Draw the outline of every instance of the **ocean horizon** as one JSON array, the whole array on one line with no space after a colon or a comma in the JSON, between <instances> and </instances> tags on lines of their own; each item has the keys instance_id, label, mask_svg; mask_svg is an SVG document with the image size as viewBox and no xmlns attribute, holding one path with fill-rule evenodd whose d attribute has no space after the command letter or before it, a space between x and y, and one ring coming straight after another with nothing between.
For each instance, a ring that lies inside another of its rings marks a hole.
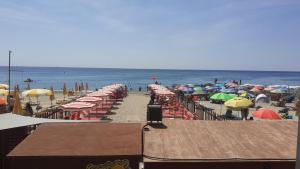
<instances>
[{"instance_id":1,"label":"ocean horizon","mask_svg":"<svg viewBox=\"0 0 300 169\"><path fill-rule=\"evenodd\" d=\"M31 88L49 88L51 85L56 90L60 90L65 82L68 88L74 88L75 82L82 83L80 82L88 83L91 90L102 87L102 86L115 83L122 83L135 90L140 87L145 88L148 84L154 82L149 78L153 76L157 77L158 81L164 85L181 84L186 84L191 83L195 84L212 83L214 79L218 79L218 82L223 83L234 80L238 81L242 79L242 83L250 83L266 85L271 85L275 84L284 85L300 86L300 71L292 71L246 70L211 70L177 69L150 69L128 68L99 68L77 67L48 67L26 66L11 66L11 82L12 86L18 84L23 90L27 85L23 82L29 78L33 80L31 84ZM8 79L8 66L0 66L0 83L7 83Z\"/></svg>"}]
</instances>

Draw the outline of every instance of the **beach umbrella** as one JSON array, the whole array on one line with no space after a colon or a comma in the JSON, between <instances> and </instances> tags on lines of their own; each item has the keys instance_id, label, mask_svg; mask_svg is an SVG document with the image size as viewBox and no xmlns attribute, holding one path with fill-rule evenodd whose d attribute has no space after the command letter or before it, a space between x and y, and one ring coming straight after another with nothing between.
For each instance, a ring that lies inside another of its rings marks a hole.
<instances>
[{"instance_id":1,"label":"beach umbrella","mask_svg":"<svg viewBox=\"0 0 300 169\"><path fill-rule=\"evenodd\" d=\"M49 98L51 102L51 107L52 105L52 103L55 98L54 91L53 87L50 87L50 89L52 93L53 94L49 96Z\"/></svg>"},{"instance_id":2,"label":"beach umbrella","mask_svg":"<svg viewBox=\"0 0 300 169\"><path fill-rule=\"evenodd\" d=\"M182 85L177 88L177 89L182 91L185 90L187 90L185 89L189 87Z\"/></svg>"},{"instance_id":3,"label":"beach umbrella","mask_svg":"<svg viewBox=\"0 0 300 169\"><path fill-rule=\"evenodd\" d=\"M75 96L79 95L78 94L78 89L79 91L78 87L78 83L76 81L75 86Z\"/></svg>"},{"instance_id":4,"label":"beach umbrella","mask_svg":"<svg viewBox=\"0 0 300 169\"><path fill-rule=\"evenodd\" d=\"M187 86L191 88L195 87L195 85L193 84L187 84Z\"/></svg>"},{"instance_id":5,"label":"beach umbrella","mask_svg":"<svg viewBox=\"0 0 300 169\"><path fill-rule=\"evenodd\" d=\"M19 95L19 88L16 86L14 86L13 97L15 98L18 93Z\"/></svg>"},{"instance_id":6,"label":"beach umbrella","mask_svg":"<svg viewBox=\"0 0 300 169\"><path fill-rule=\"evenodd\" d=\"M157 80L157 77L155 76L150 76L149 79L155 81L153 80Z\"/></svg>"},{"instance_id":7,"label":"beach umbrella","mask_svg":"<svg viewBox=\"0 0 300 169\"><path fill-rule=\"evenodd\" d=\"M22 93L23 96L28 97L36 97L37 99L37 103L38 101L38 97L43 95L48 96L49 96L53 95L52 91L47 89L30 89L32 90L27 90L23 92Z\"/></svg>"},{"instance_id":8,"label":"beach umbrella","mask_svg":"<svg viewBox=\"0 0 300 169\"><path fill-rule=\"evenodd\" d=\"M275 89L275 88L269 86L265 88L264 87L264 91L268 91L269 92Z\"/></svg>"},{"instance_id":9,"label":"beach umbrella","mask_svg":"<svg viewBox=\"0 0 300 169\"><path fill-rule=\"evenodd\" d=\"M3 96L8 96L9 93L8 90L0 89L0 95Z\"/></svg>"},{"instance_id":10,"label":"beach umbrella","mask_svg":"<svg viewBox=\"0 0 300 169\"><path fill-rule=\"evenodd\" d=\"M262 92L262 89L255 87L250 90L250 91L254 93L258 93Z\"/></svg>"},{"instance_id":11,"label":"beach umbrella","mask_svg":"<svg viewBox=\"0 0 300 169\"><path fill-rule=\"evenodd\" d=\"M232 93L232 94L237 92L237 90L233 88L222 88L220 91L220 92L225 93Z\"/></svg>"},{"instance_id":12,"label":"beach umbrella","mask_svg":"<svg viewBox=\"0 0 300 169\"><path fill-rule=\"evenodd\" d=\"M12 113L19 114L19 115L23 115L23 111L19 95L19 93L17 92L14 99L14 104Z\"/></svg>"},{"instance_id":13,"label":"beach umbrella","mask_svg":"<svg viewBox=\"0 0 300 169\"><path fill-rule=\"evenodd\" d=\"M80 87L82 92L84 89L85 91L84 84L82 81Z\"/></svg>"},{"instance_id":14,"label":"beach umbrella","mask_svg":"<svg viewBox=\"0 0 300 169\"><path fill-rule=\"evenodd\" d=\"M236 98L236 95L224 93L217 93L213 95L209 98L212 100L219 101L223 101L224 102L234 98L235 96Z\"/></svg>"},{"instance_id":15,"label":"beach umbrella","mask_svg":"<svg viewBox=\"0 0 300 169\"><path fill-rule=\"evenodd\" d=\"M183 90L182 91L187 94L190 94L194 92L194 89L189 87L188 87Z\"/></svg>"},{"instance_id":16,"label":"beach umbrella","mask_svg":"<svg viewBox=\"0 0 300 169\"><path fill-rule=\"evenodd\" d=\"M238 84L234 83L226 83L225 86L227 87L234 88L238 87Z\"/></svg>"},{"instance_id":17,"label":"beach umbrella","mask_svg":"<svg viewBox=\"0 0 300 169\"><path fill-rule=\"evenodd\" d=\"M258 102L269 103L270 100L269 99L265 94L260 94L255 98L255 102Z\"/></svg>"},{"instance_id":18,"label":"beach umbrella","mask_svg":"<svg viewBox=\"0 0 300 169\"><path fill-rule=\"evenodd\" d=\"M10 87L6 84L0 84L0 89L8 89Z\"/></svg>"},{"instance_id":19,"label":"beach umbrella","mask_svg":"<svg viewBox=\"0 0 300 169\"><path fill-rule=\"evenodd\" d=\"M87 81L85 87L86 93L88 91L89 87Z\"/></svg>"},{"instance_id":20,"label":"beach umbrella","mask_svg":"<svg viewBox=\"0 0 300 169\"><path fill-rule=\"evenodd\" d=\"M244 98L240 97L236 97L234 98L229 100L225 102L225 106L233 109L237 109L248 108L253 104L251 100Z\"/></svg>"},{"instance_id":21,"label":"beach umbrella","mask_svg":"<svg viewBox=\"0 0 300 169\"><path fill-rule=\"evenodd\" d=\"M7 100L3 98L0 98L0 105L7 105Z\"/></svg>"},{"instance_id":22,"label":"beach umbrella","mask_svg":"<svg viewBox=\"0 0 300 169\"><path fill-rule=\"evenodd\" d=\"M262 108L260 109L259 110L252 113L253 117L261 119L277 120L281 120L281 118L279 114L271 110Z\"/></svg>"},{"instance_id":23,"label":"beach umbrella","mask_svg":"<svg viewBox=\"0 0 300 169\"><path fill-rule=\"evenodd\" d=\"M207 94L207 91L205 90L201 87L195 87L193 88L194 90L193 94Z\"/></svg>"},{"instance_id":24,"label":"beach umbrella","mask_svg":"<svg viewBox=\"0 0 300 169\"><path fill-rule=\"evenodd\" d=\"M272 89L271 93L275 93L280 94L287 93L288 91L288 89L286 88L277 88L273 90Z\"/></svg>"},{"instance_id":25,"label":"beach umbrella","mask_svg":"<svg viewBox=\"0 0 300 169\"><path fill-rule=\"evenodd\" d=\"M65 101L65 97L67 94L67 90L66 83L64 83L63 88L63 93L64 99Z\"/></svg>"},{"instance_id":26,"label":"beach umbrella","mask_svg":"<svg viewBox=\"0 0 300 169\"><path fill-rule=\"evenodd\" d=\"M241 93L239 96L241 97L250 98L255 98L255 95L252 94L248 92L243 92L245 93Z\"/></svg>"}]
</instances>

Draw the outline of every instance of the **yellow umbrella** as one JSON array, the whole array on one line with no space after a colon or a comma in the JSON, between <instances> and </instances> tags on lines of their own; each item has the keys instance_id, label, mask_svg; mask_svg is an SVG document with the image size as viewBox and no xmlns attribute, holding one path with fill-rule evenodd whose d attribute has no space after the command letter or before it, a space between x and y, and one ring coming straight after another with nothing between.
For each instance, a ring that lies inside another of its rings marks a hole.
<instances>
[{"instance_id":1,"label":"yellow umbrella","mask_svg":"<svg viewBox=\"0 0 300 169\"><path fill-rule=\"evenodd\" d=\"M76 81L75 86L75 96L79 95L78 94L78 89L79 91L78 87L78 83Z\"/></svg>"},{"instance_id":2,"label":"yellow umbrella","mask_svg":"<svg viewBox=\"0 0 300 169\"><path fill-rule=\"evenodd\" d=\"M27 90L22 93L23 96L28 97L37 97L37 103L38 101L38 96L44 95L49 96L53 95L52 91L51 90L43 89L30 89L32 90Z\"/></svg>"},{"instance_id":3,"label":"yellow umbrella","mask_svg":"<svg viewBox=\"0 0 300 169\"><path fill-rule=\"evenodd\" d=\"M13 111L12 112L16 114L23 115L23 111L21 103L19 96L18 90L17 92L16 90L16 94L14 98L14 102Z\"/></svg>"},{"instance_id":4,"label":"yellow umbrella","mask_svg":"<svg viewBox=\"0 0 300 169\"><path fill-rule=\"evenodd\" d=\"M10 87L8 85L4 84L0 84L0 89L8 89Z\"/></svg>"},{"instance_id":5,"label":"yellow umbrella","mask_svg":"<svg viewBox=\"0 0 300 169\"><path fill-rule=\"evenodd\" d=\"M0 89L0 95L3 96L7 96L9 94L8 90Z\"/></svg>"},{"instance_id":6,"label":"yellow umbrella","mask_svg":"<svg viewBox=\"0 0 300 169\"><path fill-rule=\"evenodd\" d=\"M51 102L51 106L52 106L52 102L55 98L54 94L54 90L53 87L50 87L50 89L52 93L53 94L49 96L49 98Z\"/></svg>"},{"instance_id":7,"label":"yellow umbrella","mask_svg":"<svg viewBox=\"0 0 300 169\"><path fill-rule=\"evenodd\" d=\"M64 99L65 101L65 97L67 94L67 90L66 83L64 83L63 88L63 93Z\"/></svg>"},{"instance_id":8,"label":"yellow umbrella","mask_svg":"<svg viewBox=\"0 0 300 169\"><path fill-rule=\"evenodd\" d=\"M225 106L233 109L237 109L248 108L253 104L251 100L245 98L237 97L232 99L231 99L226 102L225 101Z\"/></svg>"}]
</instances>

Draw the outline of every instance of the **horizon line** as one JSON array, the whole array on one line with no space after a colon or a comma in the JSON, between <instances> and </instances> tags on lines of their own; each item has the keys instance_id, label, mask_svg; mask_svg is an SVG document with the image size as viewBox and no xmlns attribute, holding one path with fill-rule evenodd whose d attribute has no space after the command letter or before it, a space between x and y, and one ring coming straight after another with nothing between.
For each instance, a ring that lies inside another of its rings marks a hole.
<instances>
[{"instance_id":1,"label":"horizon line","mask_svg":"<svg viewBox=\"0 0 300 169\"><path fill-rule=\"evenodd\" d=\"M72 68L91 69L127 69L127 70L131 69L136 70L172 70L177 71L175 70L188 71L238 71L243 72L247 71L252 72L291 72L300 73L300 70L296 71L298 70L251 70L243 69L245 70L237 69L197 69L173 68L135 68L109 67L95 67L77 66L22 66L16 65L18 66L10 66L12 67L16 67L35 68ZM0 65L0 67L9 67L6 65L7 66L1 65Z\"/></svg>"}]
</instances>

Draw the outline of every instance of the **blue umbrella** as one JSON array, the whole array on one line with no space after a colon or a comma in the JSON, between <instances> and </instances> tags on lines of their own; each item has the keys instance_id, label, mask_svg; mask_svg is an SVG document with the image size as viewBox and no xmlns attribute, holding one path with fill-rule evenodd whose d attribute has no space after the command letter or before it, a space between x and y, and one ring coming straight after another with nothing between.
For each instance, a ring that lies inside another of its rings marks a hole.
<instances>
[{"instance_id":1,"label":"blue umbrella","mask_svg":"<svg viewBox=\"0 0 300 169\"><path fill-rule=\"evenodd\" d=\"M194 90L193 88L188 88L188 87L182 90L182 91L187 94L191 94L195 91Z\"/></svg>"},{"instance_id":2,"label":"blue umbrella","mask_svg":"<svg viewBox=\"0 0 300 169\"><path fill-rule=\"evenodd\" d=\"M235 93L238 91L235 89L231 88L225 89L227 88L224 88L220 90L221 92L226 93Z\"/></svg>"}]
</instances>

